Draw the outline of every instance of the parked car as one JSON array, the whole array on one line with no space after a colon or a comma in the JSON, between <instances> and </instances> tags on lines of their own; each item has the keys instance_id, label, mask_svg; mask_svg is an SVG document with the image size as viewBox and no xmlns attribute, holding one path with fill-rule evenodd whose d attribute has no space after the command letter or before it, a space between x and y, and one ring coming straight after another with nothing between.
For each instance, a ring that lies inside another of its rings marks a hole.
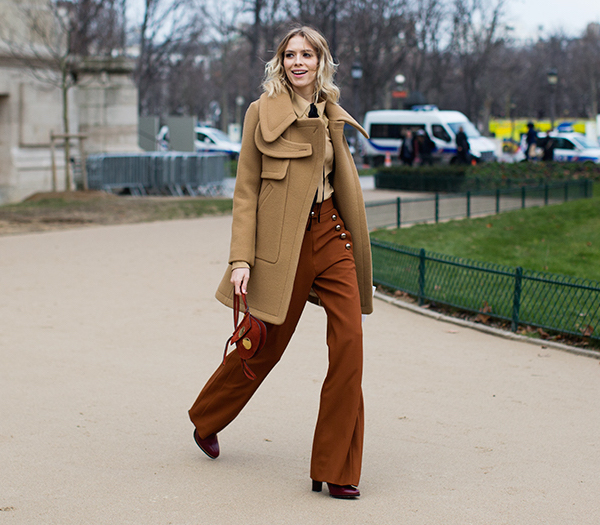
<instances>
[{"instance_id":1,"label":"parked car","mask_svg":"<svg viewBox=\"0 0 600 525\"><path fill-rule=\"evenodd\" d=\"M560 162L587 162L600 164L600 145L596 142L589 139L583 134L575 132L565 132L556 131L549 133L554 142L554 160ZM538 133L537 150L537 157L541 159L543 152L543 145L546 138L546 133ZM525 138L522 137L521 148L522 152L526 146ZM524 159L524 153L521 158Z\"/></svg>"},{"instance_id":2,"label":"parked car","mask_svg":"<svg viewBox=\"0 0 600 525\"><path fill-rule=\"evenodd\" d=\"M195 148L197 152L205 151L220 152L228 153L232 159L236 159L239 155L241 147L240 143L231 140L225 133L218 129L204 126L198 126L194 128L195 137L194 142ZM159 149L164 151L169 150L169 131L167 126L163 126L160 130L157 139Z\"/></svg>"},{"instance_id":3,"label":"parked car","mask_svg":"<svg viewBox=\"0 0 600 525\"><path fill-rule=\"evenodd\" d=\"M600 163L600 145L588 139L585 135L573 132L569 133L558 133L550 133L554 140L554 160L568 162L587 162Z\"/></svg>"}]
</instances>

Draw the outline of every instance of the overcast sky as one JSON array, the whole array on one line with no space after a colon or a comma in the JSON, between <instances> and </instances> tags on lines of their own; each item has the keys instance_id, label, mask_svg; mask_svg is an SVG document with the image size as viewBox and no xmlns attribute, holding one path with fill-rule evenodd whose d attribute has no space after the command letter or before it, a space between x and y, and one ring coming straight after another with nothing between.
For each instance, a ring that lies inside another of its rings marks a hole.
<instances>
[{"instance_id":1,"label":"overcast sky","mask_svg":"<svg viewBox=\"0 0 600 525\"><path fill-rule=\"evenodd\" d=\"M515 36L523 38L538 38L538 26L543 26L542 37L558 29L563 29L568 36L579 36L583 31L589 22L600 22L600 0L508 0L507 11L509 18L509 22L515 29Z\"/></svg>"}]
</instances>

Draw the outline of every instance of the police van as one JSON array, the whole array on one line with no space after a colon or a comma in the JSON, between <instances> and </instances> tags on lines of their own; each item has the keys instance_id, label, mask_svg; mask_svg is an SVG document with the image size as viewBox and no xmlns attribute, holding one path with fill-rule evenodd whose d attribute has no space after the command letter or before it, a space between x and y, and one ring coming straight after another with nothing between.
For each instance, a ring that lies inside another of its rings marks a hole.
<instances>
[{"instance_id":1,"label":"police van","mask_svg":"<svg viewBox=\"0 0 600 525\"><path fill-rule=\"evenodd\" d=\"M471 157L477 162L496 161L495 144L490 140L482 136L474 125L461 112L440 110L435 106L417 106L411 110L378 110L366 112L363 126L369 135L369 140L359 134L359 151L365 163L375 166L383 164L386 154L397 157L399 148L407 131L417 132L422 129L436 145L432 156L436 162L447 163L455 163L458 159L456 141L456 136L461 126L469 141Z\"/></svg>"}]
</instances>

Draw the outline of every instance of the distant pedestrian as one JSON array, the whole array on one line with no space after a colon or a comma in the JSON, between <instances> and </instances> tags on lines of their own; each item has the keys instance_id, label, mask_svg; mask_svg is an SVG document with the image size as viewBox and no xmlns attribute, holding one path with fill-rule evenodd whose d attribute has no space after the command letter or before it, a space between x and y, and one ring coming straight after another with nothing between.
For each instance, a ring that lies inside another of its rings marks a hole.
<instances>
[{"instance_id":1,"label":"distant pedestrian","mask_svg":"<svg viewBox=\"0 0 600 525\"><path fill-rule=\"evenodd\" d=\"M411 130L407 130L406 132L399 151L399 158L404 165L412 166L415 158L415 145L412 134Z\"/></svg>"},{"instance_id":2,"label":"distant pedestrian","mask_svg":"<svg viewBox=\"0 0 600 525\"><path fill-rule=\"evenodd\" d=\"M529 122L527 125L528 130L526 136L526 145L525 156L527 161L528 161L536 156L536 150L538 137L537 136L533 122Z\"/></svg>"},{"instance_id":3,"label":"distant pedestrian","mask_svg":"<svg viewBox=\"0 0 600 525\"><path fill-rule=\"evenodd\" d=\"M456 138L457 152L458 162L464 164L469 164L470 160L470 145L467 138L466 134L462 126L460 126Z\"/></svg>"},{"instance_id":4,"label":"distant pedestrian","mask_svg":"<svg viewBox=\"0 0 600 525\"><path fill-rule=\"evenodd\" d=\"M415 148L414 146L415 154L415 158L419 158L419 165L433 165L432 153L435 149L435 145L427 133L423 130L418 130L416 135Z\"/></svg>"},{"instance_id":5,"label":"distant pedestrian","mask_svg":"<svg viewBox=\"0 0 600 525\"><path fill-rule=\"evenodd\" d=\"M555 139L551 136L550 132L547 132L546 136L543 141L543 154L542 161L548 162L552 162L554 159Z\"/></svg>"}]
</instances>

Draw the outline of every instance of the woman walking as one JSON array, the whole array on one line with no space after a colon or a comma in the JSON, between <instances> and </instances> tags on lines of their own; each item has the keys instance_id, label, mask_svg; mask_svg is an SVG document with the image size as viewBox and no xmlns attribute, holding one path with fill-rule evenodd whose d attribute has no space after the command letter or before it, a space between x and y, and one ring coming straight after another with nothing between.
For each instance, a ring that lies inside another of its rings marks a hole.
<instances>
[{"instance_id":1,"label":"woman walking","mask_svg":"<svg viewBox=\"0 0 600 525\"><path fill-rule=\"evenodd\" d=\"M320 405L313 443L310 473L313 491L321 491L322 483L326 481L331 497L356 499L361 469L364 425L362 389L362 338L361 315L372 313L372 275L370 246L363 198L355 165L343 133L344 125L349 123L366 136L365 132L338 104L339 90L333 82L335 66L326 41L320 33L308 26L291 30L282 40L275 55L266 65L262 96L250 105L246 114L233 203L233 219L229 266L216 294L220 301L231 307L234 295L246 294L251 313L267 323L266 345L249 363L257 379L249 380L244 373L237 350L230 353L206 384L189 412L197 445L213 460L220 454L217 434L236 417L283 354L308 299L323 306L327 316L327 343L329 350L329 367L321 392Z\"/></svg>"}]
</instances>

